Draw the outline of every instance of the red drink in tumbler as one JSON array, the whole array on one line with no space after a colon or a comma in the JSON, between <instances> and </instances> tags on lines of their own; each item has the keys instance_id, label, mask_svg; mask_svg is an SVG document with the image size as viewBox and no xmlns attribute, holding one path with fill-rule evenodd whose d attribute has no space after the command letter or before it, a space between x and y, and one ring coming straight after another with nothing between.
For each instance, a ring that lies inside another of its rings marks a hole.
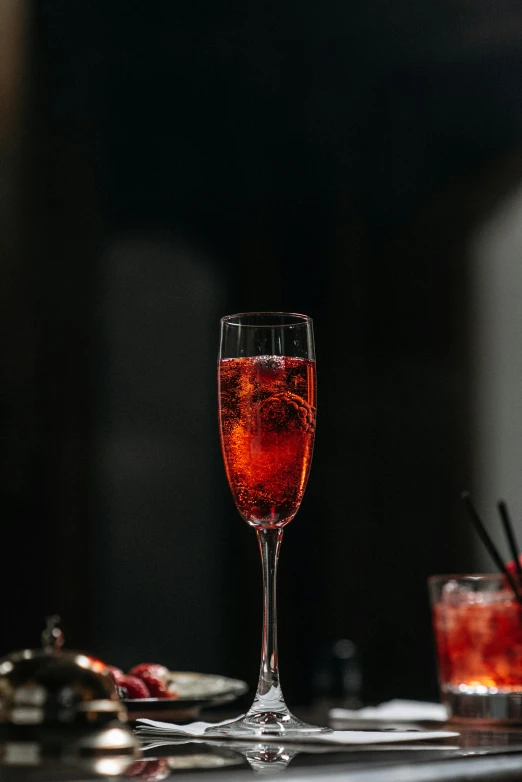
<instances>
[{"instance_id":1,"label":"red drink in tumbler","mask_svg":"<svg viewBox=\"0 0 522 782\"><path fill-rule=\"evenodd\" d=\"M491 576L490 581L493 588L479 591L465 589L458 579L448 580L442 588L439 598L433 605L433 620L439 667L439 677L442 693L461 693L485 695L489 694L522 692L522 607L515 599L512 591L504 587L501 577Z\"/></svg>"},{"instance_id":2,"label":"red drink in tumbler","mask_svg":"<svg viewBox=\"0 0 522 782\"><path fill-rule=\"evenodd\" d=\"M222 451L228 479L236 504L244 520L253 526L282 527L292 520L300 505L306 485L311 463L315 430L316 398L315 361L303 358L267 355L250 357L222 359L219 363L219 408Z\"/></svg>"}]
</instances>

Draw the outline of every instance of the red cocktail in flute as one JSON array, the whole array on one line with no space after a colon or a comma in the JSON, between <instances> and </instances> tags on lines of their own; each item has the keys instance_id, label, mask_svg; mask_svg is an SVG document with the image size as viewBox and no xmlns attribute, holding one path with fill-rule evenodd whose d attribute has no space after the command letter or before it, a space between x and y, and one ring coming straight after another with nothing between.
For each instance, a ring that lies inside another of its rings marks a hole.
<instances>
[{"instance_id":1,"label":"red cocktail in flute","mask_svg":"<svg viewBox=\"0 0 522 782\"><path fill-rule=\"evenodd\" d=\"M218 729L222 734L254 739L262 736L297 737L328 730L302 723L292 715L285 703L279 681L276 610L276 571L283 529L297 513L305 490L311 463L316 421L316 388L315 355L312 321L308 316L288 313L244 313L222 318L218 371L219 417L222 450L228 481L237 507L243 519L256 530L262 560L264 593L262 652L258 688L251 708L245 716Z\"/></svg>"},{"instance_id":2,"label":"red cocktail in flute","mask_svg":"<svg viewBox=\"0 0 522 782\"><path fill-rule=\"evenodd\" d=\"M219 365L219 407L222 449L228 480L237 506L244 520L255 526L282 527L294 517L303 497L311 462L315 428L315 362L305 358L278 356L256 356L252 357L222 359Z\"/></svg>"}]
</instances>

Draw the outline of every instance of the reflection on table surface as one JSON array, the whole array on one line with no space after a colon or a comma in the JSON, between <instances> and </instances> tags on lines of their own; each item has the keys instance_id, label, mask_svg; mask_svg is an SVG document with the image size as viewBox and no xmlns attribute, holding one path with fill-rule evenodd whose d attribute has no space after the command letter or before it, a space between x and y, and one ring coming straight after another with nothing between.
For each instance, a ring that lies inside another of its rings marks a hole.
<instances>
[{"instance_id":1,"label":"reflection on table surface","mask_svg":"<svg viewBox=\"0 0 522 782\"><path fill-rule=\"evenodd\" d=\"M0 745L0 779L4 782L89 782L106 778L124 781L133 779L151 782L175 778L181 782L203 778L219 781L233 777L238 782L262 775L272 779L284 771L289 779L342 779L380 780L386 769L391 781L407 765L409 780L414 769L431 771L430 779L513 779L517 768L522 776L522 727L476 727L451 725L462 733L459 738L419 744L331 746L323 745L286 745L277 743L187 740L160 741L146 740L138 752L82 755L65 750L50 752L32 742L5 742ZM455 771L448 777L452 762L455 762Z\"/></svg>"}]
</instances>

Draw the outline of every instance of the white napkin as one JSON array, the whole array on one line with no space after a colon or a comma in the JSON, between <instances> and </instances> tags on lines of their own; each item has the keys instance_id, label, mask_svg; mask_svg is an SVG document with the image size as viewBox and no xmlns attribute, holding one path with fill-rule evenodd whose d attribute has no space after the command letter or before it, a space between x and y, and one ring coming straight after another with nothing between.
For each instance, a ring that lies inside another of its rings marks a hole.
<instances>
[{"instance_id":1,"label":"white napkin","mask_svg":"<svg viewBox=\"0 0 522 782\"><path fill-rule=\"evenodd\" d=\"M384 744L401 742L418 741L456 737L459 733L448 731L354 731L332 731L289 739L275 736L248 739L246 740L279 742L284 744L295 743L314 743L343 745L364 744ZM207 728L218 727L234 720L228 720L218 723L195 722L187 725L179 725L142 718L137 720L138 726L138 735L143 736L159 736L175 738L187 737L230 740L237 740L237 737L220 735L217 731L210 730L206 732Z\"/></svg>"},{"instance_id":2,"label":"white napkin","mask_svg":"<svg viewBox=\"0 0 522 782\"><path fill-rule=\"evenodd\" d=\"M329 711L329 718L336 720L350 720L363 721L363 720L423 722L423 721L444 722L448 719L448 713L446 707L441 704L406 700L395 699L375 707L367 707L357 710L352 710L340 708L334 708Z\"/></svg>"}]
</instances>

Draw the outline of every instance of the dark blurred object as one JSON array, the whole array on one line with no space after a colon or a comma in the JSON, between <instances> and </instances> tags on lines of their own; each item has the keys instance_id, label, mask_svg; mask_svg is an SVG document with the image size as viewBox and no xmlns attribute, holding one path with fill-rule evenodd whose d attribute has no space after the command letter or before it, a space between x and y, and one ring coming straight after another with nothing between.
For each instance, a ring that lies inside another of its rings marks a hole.
<instances>
[{"instance_id":1,"label":"dark blurred object","mask_svg":"<svg viewBox=\"0 0 522 782\"><path fill-rule=\"evenodd\" d=\"M47 653L59 652L62 648L64 644L64 634L59 626L60 618L58 615L53 615L47 618L45 628L42 633L41 638L43 651Z\"/></svg>"},{"instance_id":2,"label":"dark blurred object","mask_svg":"<svg viewBox=\"0 0 522 782\"><path fill-rule=\"evenodd\" d=\"M356 644L348 639L340 639L323 648L312 683L315 698L320 701L326 701L332 706L341 706L347 708L357 708L361 706L361 697L363 680L360 660Z\"/></svg>"}]
</instances>

